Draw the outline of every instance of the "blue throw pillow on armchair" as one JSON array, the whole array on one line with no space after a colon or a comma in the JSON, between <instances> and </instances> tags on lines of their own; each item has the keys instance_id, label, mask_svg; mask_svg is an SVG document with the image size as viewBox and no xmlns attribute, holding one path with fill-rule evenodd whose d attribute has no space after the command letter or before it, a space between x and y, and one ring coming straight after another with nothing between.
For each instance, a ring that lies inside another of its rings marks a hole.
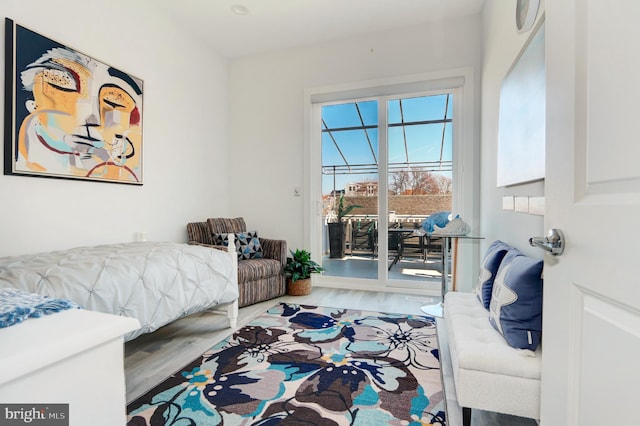
<instances>
[{"instance_id":1,"label":"blue throw pillow on armchair","mask_svg":"<svg viewBox=\"0 0 640 426\"><path fill-rule=\"evenodd\" d=\"M480 271L476 291L478 298L487 310L490 308L490 302L495 278L501 263L506 254L512 247L499 240L495 240L488 248L480 265Z\"/></svg>"},{"instance_id":2,"label":"blue throw pillow on armchair","mask_svg":"<svg viewBox=\"0 0 640 426\"><path fill-rule=\"evenodd\" d=\"M244 231L246 232L232 233L234 236L234 242L236 247L236 251L238 255L238 260L242 260L258 258L263 258L263 250L258 235L258 231ZM221 245L228 246L229 242L229 233L214 233L212 234L215 245Z\"/></svg>"},{"instance_id":3,"label":"blue throw pillow on armchair","mask_svg":"<svg viewBox=\"0 0 640 426\"><path fill-rule=\"evenodd\" d=\"M504 256L494 282L490 306L490 315L489 319L494 328L502 334L509 345L515 348L524 349L535 351L541 341L542 325L542 312L543 282L542 277L543 263L542 259L534 259L524 255L517 249L513 248Z\"/></svg>"}]
</instances>

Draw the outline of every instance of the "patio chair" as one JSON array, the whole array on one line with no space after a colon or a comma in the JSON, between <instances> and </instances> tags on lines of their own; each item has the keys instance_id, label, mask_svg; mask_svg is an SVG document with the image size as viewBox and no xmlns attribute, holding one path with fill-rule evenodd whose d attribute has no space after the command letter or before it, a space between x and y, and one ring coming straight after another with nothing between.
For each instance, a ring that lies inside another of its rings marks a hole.
<instances>
[{"instance_id":1,"label":"patio chair","mask_svg":"<svg viewBox=\"0 0 640 426\"><path fill-rule=\"evenodd\" d=\"M351 228L350 251L352 257L355 249L356 250L371 252L371 255L374 256L376 247L376 224L374 220L358 220L351 223Z\"/></svg>"},{"instance_id":2,"label":"patio chair","mask_svg":"<svg viewBox=\"0 0 640 426\"><path fill-rule=\"evenodd\" d=\"M423 235L404 235L402 243L403 243L403 257L413 257L417 256L423 259L425 258L424 245ZM414 230L421 228L421 223L417 222L402 222L399 227L405 229Z\"/></svg>"}]
</instances>

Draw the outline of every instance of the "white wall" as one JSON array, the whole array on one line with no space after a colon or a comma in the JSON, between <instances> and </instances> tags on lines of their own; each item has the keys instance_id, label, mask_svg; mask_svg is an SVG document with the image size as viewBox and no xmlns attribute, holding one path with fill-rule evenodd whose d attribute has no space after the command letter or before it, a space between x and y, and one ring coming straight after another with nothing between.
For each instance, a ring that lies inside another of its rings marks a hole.
<instances>
[{"instance_id":1,"label":"white wall","mask_svg":"<svg viewBox=\"0 0 640 426\"><path fill-rule=\"evenodd\" d=\"M231 150L233 161L239 172L232 183L231 204L233 214L244 216L250 228L263 230L271 236L286 239L290 248L303 248L306 222L304 216L305 197L293 197L293 187L304 187L306 169L304 165L304 144L308 142L304 130L304 89L354 83L471 66L477 83L481 64L481 24L479 16L385 32L379 32L360 37L236 59L230 62L230 124ZM474 114L474 131L468 141L472 150L478 141L479 129L478 114ZM476 83L474 97L475 111L479 109L479 84Z\"/></svg>"},{"instance_id":2,"label":"white wall","mask_svg":"<svg viewBox=\"0 0 640 426\"><path fill-rule=\"evenodd\" d=\"M54 2L35 0L1 0L0 17L8 17L26 27L144 80L143 128L144 186L139 186L0 175L0 256L103 243L133 241L139 231L146 231L150 240L186 241L185 223L217 215L228 215L229 191L227 178L228 138L228 73L227 62L185 31L175 27L158 13L154 13L154 0L62 0Z\"/></svg>"},{"instance_id":3,"label":"white wall","mask_svg":"<svg viewBox=\"0 0 640 426\"><path fill-rule=\"evenodd\" d=\"M528 239L532 236L542 236L546 234L543 228L543 216L538 216L502 210L502 197L510 195L525 196L544 196L544 183L540 181L532 183L507 187L496 188L499 105L500 88L502 80L512 65L531 33L517 34L515 22L515 2L505 2L501 0L487 0L483 13L483 58L482 81L481 134L481 168L480 215L482 233L485 238L481 252L495 239L500 239L535 257L542 257L542 251L529 246ZM538 18L543 14L545 2L541 2Z\"/></svg>"}]
</instances>

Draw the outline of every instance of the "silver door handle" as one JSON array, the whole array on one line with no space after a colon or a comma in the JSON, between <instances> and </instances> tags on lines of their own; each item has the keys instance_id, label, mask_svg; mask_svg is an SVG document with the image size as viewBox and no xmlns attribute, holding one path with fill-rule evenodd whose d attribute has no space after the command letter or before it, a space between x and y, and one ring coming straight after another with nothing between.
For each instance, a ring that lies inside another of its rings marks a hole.
<instances>
[{"instance_id":1,"label":"silver door handle","mask_svg":"<svg viewBox=\"0 0 640 426\"><path fill-rule=\"evenodd\" d=\"M555 229L550 229L546 237L533 237L529 238L529 245L540 248L551 253L552 255L557 256L562 254L564 250L564 236L561 230Z\"/></svg>"}]
</instances>

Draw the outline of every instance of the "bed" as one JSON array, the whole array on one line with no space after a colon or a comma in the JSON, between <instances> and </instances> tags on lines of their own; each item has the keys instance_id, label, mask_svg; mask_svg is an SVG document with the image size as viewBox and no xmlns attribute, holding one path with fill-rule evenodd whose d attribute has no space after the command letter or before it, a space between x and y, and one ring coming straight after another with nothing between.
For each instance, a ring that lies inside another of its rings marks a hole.
<instances>
[{"instance_id":1,"label":"bed","mask_svg":"<svg viewBox=\"0 0 640 426\"><path fill-rule=\"evenodd\" d=\"M127 334L124 340L130 340L142 334L151 332L177 319L205 310L223 310L229 317L231 328L236 326L238 308L237 257L235 252L227 252L206 247L166 242L137 242L86 247L28 255L0 258L0 288L13 288L56 298L71 300L85 309L135 318L140 322L141 328Z\"/></svg>"}]
</instances>

